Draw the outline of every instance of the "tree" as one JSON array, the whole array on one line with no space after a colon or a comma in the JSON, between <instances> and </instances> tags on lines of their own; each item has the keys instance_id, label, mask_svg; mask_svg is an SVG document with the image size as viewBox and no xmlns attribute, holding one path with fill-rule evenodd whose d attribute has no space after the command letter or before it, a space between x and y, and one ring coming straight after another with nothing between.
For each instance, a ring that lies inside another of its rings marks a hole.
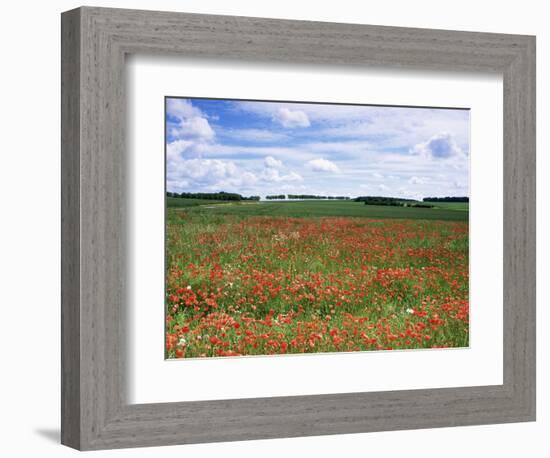
<instances>
[{"instance_id":1,"label":"tree","mask_svg":"<svg viewBox=\"0 0 550 458\"><path fill-rule=\"evenodd\" d=\"M448 196L444 197L427 197L422 200L425 202L469 202L469 197L465 196L455 197Z\"/></svg>"}]
</instances>

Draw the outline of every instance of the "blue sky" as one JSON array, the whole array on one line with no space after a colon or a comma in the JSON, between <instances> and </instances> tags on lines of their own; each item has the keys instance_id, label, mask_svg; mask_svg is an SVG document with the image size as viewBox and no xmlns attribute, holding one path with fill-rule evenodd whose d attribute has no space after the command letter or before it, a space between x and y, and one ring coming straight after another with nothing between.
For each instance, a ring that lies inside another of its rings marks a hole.
<instances>
[{"instance_id":1,"label":"blue sky","mask_svg":"<svg viewBox=\"0 0 550 458\"><path fill-rule=\"evenodd\" d=\"M344 195L351 197L361 195L379 195L412 198L431 196L469 196L469 110L339 105L172 98L166 98L167 156L167 190L173 192L237 192L244 195L293 194Z\"/></svg>"}]
</instances>

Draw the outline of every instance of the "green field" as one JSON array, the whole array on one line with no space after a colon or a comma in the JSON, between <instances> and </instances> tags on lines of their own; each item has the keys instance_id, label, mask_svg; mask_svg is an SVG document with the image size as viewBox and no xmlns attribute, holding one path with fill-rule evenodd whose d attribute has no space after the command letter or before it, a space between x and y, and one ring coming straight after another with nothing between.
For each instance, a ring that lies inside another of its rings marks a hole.
<instances>
[{"instance_id":1,"label":"green field","mask_svg":"<svg viewBox=\"0 0 550 458\"><path fill-rule=\"evenodd\" d=\"M295 201L228 202L212 200L167 198L167 207L182 207L194 212L222 215L255 216L321 217L350 217L415 219L454 221L469 221L468 203L437 203L435 208L420 208L366 205L362 202L346 201L307 200Z\"/></svg>"},{"instance_id":2,"label":"green field","mask_svg":"<svg viewBox=\"0 0 550 458\"><path fill-rule=\"evenodd\" d=\"M166 358L191 358L298 353L465 347L469 345L469 265L468 210L375 206L349 201L311 201L241 202L206 201L206 204L166 209Z\"/></svg>"},{"instance_id":3,"label":"green field","mask_svg":"<svg viewBox=\"0 0 550 458\"><path fill-rule=\"evenodd\" d=\"M166 203L168 208L185 208L206 205L225 204L229 201L216 200L181 198L167 197Z\"/></svg>"},{"instance_id":4,"label":"green field","mask_svg":"<svg viewBox=\"0 0 550 458\"><path fill-rule=\"evenodd\" d=\"M436 208L443 209L455 210L460 211L468 211L469 209L469 203L467 202L425 202L432 205Z\"/></svg>"}]
</instances>

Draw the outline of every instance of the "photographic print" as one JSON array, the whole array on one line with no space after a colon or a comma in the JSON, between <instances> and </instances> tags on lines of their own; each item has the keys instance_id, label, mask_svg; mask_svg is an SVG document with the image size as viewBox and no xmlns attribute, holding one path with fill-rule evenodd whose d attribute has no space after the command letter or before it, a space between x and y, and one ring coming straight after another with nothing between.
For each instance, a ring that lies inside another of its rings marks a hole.
<instances>
[{"instance_id":1,"label":"photographic print","mask_svg":"<svg viewBox=\"0 0 550 458\"><path fill-rule=\"evenodd\" d=\"M468 109L165 97L166 208L165 247L165 358L169 359L469 347L469 191L470 113Z\"/></svg>"}]
</instances>

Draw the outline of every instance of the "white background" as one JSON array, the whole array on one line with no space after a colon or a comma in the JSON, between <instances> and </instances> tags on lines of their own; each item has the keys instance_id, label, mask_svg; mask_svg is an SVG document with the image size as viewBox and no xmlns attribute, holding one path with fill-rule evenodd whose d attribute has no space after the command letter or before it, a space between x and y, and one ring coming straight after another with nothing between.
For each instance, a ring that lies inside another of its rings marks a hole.
<instances>
[{"instance_id":1,"label":"white background","mask_svg":"<svg viewBox=\"0 0 550 458\"><path fill-rule=\"evenodd\" d=\"M2 55L0 119L2 128L0 138L0 195L2 199L2 219L0 227L0 305L2 312L0 343L3 364L0 394L2 439L0 449L7 456L69 456L77 453L58 445L59 405L60 218L59 105L59 12L79 5L70 1L41 2L28 1L4 5L1 18L0 39ZM543 384L548 384L548 335L549 319L543 305L549 298L545 280L548 276L548 241L541 235L549 230L548 213L543 212L550 185L542 181L550 171L548 157L541 153L550 147L542 126L548 125L550 103L547 85L550 67L550 31L543 1L527 0L522 2L465 0L443 5L436 1L390 0L373 4L348 0L333 2L283 0L260 2L252 0L124 1L97 1L96 5L252 16L439 28L537 35L538 123L538 314L538 421L533 423L468 427L200 445L147 449L99 452L97 456L161 456L215 457L298 456L335 457L350 454L417 457L516 456L547 457L550 449L548 442L550 402Z\"/></svg>"},{"instance_id":2,"label":"white background","mask_svg":"<svg viewBox=\"0 0 550 458\"><path fill-rule=\"evenodd\" d=\"M133 332L129 344L131 393L130 402L141 403L260 397L502 384L502 77L494 74L483 75L467 73L421 72L374 69L352 71L348 68L307 66L267 66L259 64L227 62L135 56L127 61L128 127L131 186L127 192L130 211L130 309L129 329ZM164 98L166 94L258 99L440 106L470 108L471 191L470 234L470 348L436 350L305 355L199 359L164 361L164 122Z\"/></svg>"}]
</instances>

